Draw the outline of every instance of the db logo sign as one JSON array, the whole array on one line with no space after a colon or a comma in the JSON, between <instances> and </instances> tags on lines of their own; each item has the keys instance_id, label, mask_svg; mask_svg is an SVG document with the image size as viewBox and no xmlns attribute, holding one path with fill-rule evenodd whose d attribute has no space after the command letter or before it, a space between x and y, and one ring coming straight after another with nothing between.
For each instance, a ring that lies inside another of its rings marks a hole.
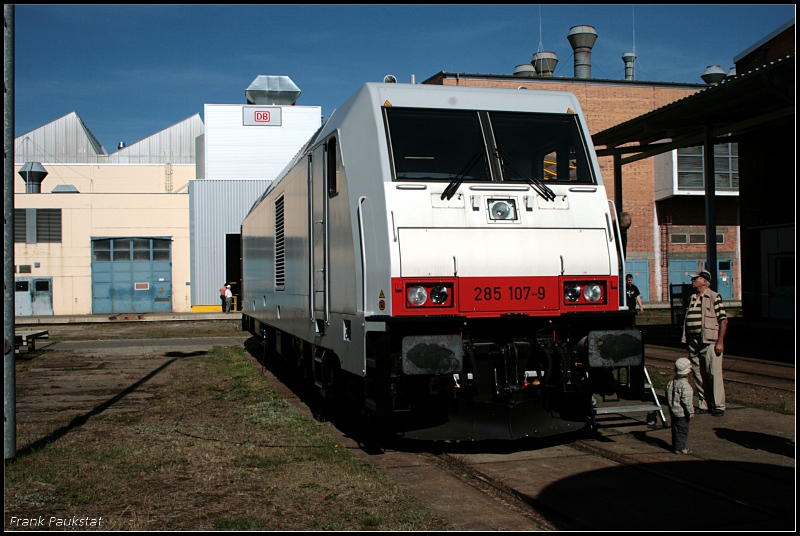
<instances>
[{"instance_id":1,"label":"db logo sign","mask_svg":"<svg viewBox=\"0 0 800 536\"><path fill-rule=\"evenodd\" d=\"M255 111L255 116L254 118L256 122L270 122L270 112L268 111Z\"/></svg>"}]
</instances>

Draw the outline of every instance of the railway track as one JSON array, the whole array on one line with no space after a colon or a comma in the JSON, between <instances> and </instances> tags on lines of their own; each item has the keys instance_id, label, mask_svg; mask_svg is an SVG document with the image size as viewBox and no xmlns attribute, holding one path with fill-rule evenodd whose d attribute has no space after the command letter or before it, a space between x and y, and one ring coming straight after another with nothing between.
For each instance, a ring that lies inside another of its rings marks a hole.
<instances>
[{"instance_id":1,"label":"railway track","mask_svg":"<svg viewBox=\"0 0 800 536\"><path fill-rule=\"evenodd\" d=\"M576 435L551 439L463 443L390 440L376 436L352 419L331 413L331 409L310 396L284 388L288 401L331 423L342 444L355 456L375 466L437 516L457 530L789 530L794 528L794 417L741 407L729 409L723 419L699 415L692 422L689 438L690 456L672 454L669 428L646 426L645 415L609 416L602 420L597 436ZM686 505L676 516L676 502Z\"/></svg>"}]
</instances>

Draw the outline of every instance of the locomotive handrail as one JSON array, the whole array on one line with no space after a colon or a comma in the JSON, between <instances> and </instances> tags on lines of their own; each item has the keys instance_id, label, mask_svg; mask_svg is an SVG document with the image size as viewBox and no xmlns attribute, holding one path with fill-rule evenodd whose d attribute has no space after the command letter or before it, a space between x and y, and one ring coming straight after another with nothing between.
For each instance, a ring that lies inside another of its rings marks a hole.
<instances>
[{"instance_id":1,"label":"locomotive handrail","mask_svg":"<svg viewBox=\"0 0 800 536\"><path fill-rule=\"evenodd\" d=\"M597 191L597 187L590 186L586 186L580 187L581 186L578 186L574 187L570 187L569 190L571 192L588 192L592 193Z\"/></svg>"},{"instance_id":2,"label":"locomotive handrail","mask_svg":"<svg viewBox=\"0 0 800 536\"><path fill-rule=\"evenodd\" d=\"M367 310L367 274L366 257L364 233L364 228L362 204L366 200L366 196L360 196L358 202L358 214L360 237L362 268L362 310L365 315L370 314Z\"/></svg>"},{"instance_id":3,"label":"locomotive handrail","mask_svg":"<svg viewBox=\"0 0 800 536\"><path fill-rule=\"evenodd\" d=\"M625 283L626 275L625 256L622 248L621 233L618 220L616 217L614 221L618 238L617 242L617 248L621 261L621 281L618 285L623 293L623 307L627 309L627 292L623 286ZM615 214L617 214L616 208L613 201L609 199L608 202L611 206ZM608 220L608 214L606 214L607 222ZM612 236L610 240L611 242Z\"/></svg>"}]
</instances>

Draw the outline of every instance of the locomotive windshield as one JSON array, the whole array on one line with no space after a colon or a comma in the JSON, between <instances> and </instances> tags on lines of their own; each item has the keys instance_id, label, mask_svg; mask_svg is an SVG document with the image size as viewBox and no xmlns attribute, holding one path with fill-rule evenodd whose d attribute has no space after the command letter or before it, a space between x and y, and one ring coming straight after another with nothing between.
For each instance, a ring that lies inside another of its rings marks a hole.
<instances>
[{"instance_id":1,"label":"locomotive windshield","mask_svg":"<svg viewBox=\"0 0 800 536\"><path fill-rule=\"evenodd\" d=\"M576 116L572 115L490 112L491 124L502 168L503 181L518 181L537 180L589 184L593 183L584 144L578 126Z\"/></svg>"},{"instance_id":2,"label":"locomotive windshield","mask_svg":"<svg viewBox=\"0 0 800 536\"><path fill-rule=\"evenodd\" d=\"M487 153L478 113L474 111L463 111L424 109L385 108L393 159L396 180L434 180L451 181L458 178L469 181L491 181L488 163Z\"/></svg>"},{"instance_id":3,"label":"locomotive windshield","mask_svg":"<svg viewBox=\"0 0 800 536\"><path fill-rule=\"evenodd\" d=\"M385 114L395 180L439 180L453 183L491 181L556 182L594 184L585 145L575 115L506 112L494 112L386 107Z\"/></svg>"}]
</instances>

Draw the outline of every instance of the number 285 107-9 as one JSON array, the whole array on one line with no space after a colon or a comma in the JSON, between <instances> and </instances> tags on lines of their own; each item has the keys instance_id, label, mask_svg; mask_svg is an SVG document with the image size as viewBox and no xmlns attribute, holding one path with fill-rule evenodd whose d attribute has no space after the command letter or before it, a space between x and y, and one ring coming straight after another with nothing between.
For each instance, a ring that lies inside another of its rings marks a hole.
<instances>
[{"instance_id":1,"label":"number 285 107-9","mask_svg":"<svg viewBox=\"0 0 800 536\"><path fill-rule=\"evenodd\" d=\"M474 301L501 301L505 300L516 301L526 301L532 299L545 300L545 289L543 285L536 288L528 286L512 286L504 287L498 286L490 287L474 287Z\"/></svg>"}]
</instances>

